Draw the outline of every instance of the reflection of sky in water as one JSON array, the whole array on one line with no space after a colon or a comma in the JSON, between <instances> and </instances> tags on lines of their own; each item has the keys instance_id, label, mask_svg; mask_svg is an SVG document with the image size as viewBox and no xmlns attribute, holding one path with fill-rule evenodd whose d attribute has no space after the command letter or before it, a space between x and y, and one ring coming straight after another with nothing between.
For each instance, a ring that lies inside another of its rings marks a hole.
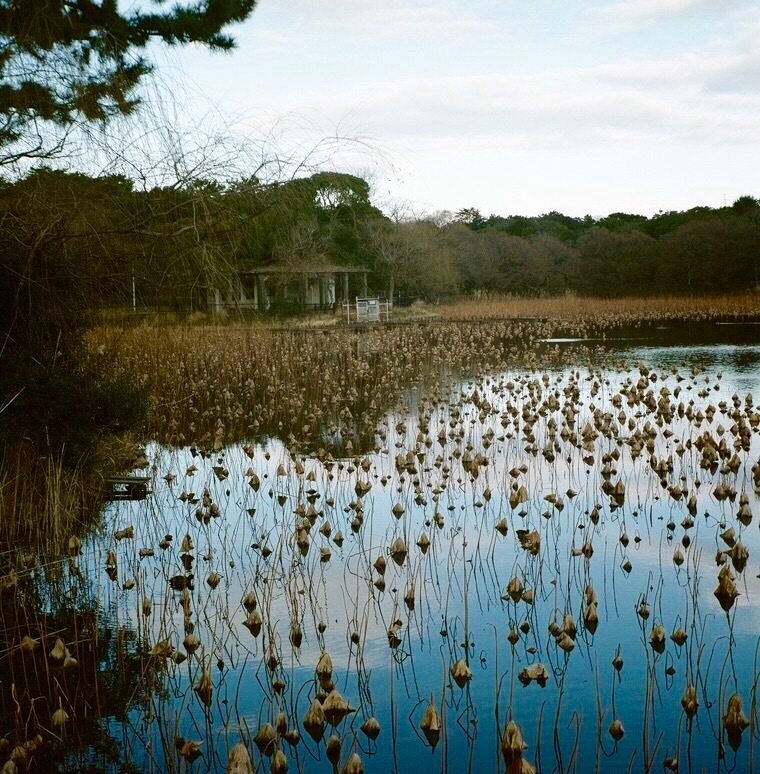
<instances>
[{"instance_id":1,"label":"reflection of sky in water","mask_svg":"<svg viewBox=\"0 0 760 774\"><path fill-rule=\"evenodd\" d=\"M743 344L743 345L718 344L706 346L659 347L641 347L629 350L626 354L631 362L645 362L656 368L668 368L679 365L683 362L696 365L709 371L713 378L716 371L723 371L725 381L730 379L731 387L742 395L758 387L758 366L760 362L760 345Z\"/></svg>"},{"instance_id":2,"label":"reflection of sky in water","mask_svg":"<svg viewBox=\"0 0 760 774\"><path fill-rule=\"evenodd\" d=\"M568 767L577 734L580 770L596 765L597 685L603 714L601 770L643 768L642 731L648 694L650 755L659 739L654 766L676 751L678 721L684 771L688 743L693 766L717 761L720 683L731 693L733 669L748 713L754 676L760 589L757 574L759 504L751 497L755 521L745 529L735 519L736 506L711 496L720 477L700 469L697 451L674 455L677 443L733 422L719 412L700 428L676 418L670 440L657 435L657 456L675 456L672 482L702 480L686 563L677 570L671 558L684 533L685 499L675 503L649 469L647 452L631 462L627 445L599 437L594 468L584 465L579 452L562 440L553 465L527 452L521 433L501 421L506 381L521 378L517 372L478 387L495 411L462 402L460 423L449 405L432 410L428 434L433 443L417 445L416 474L397 474L394 457L416 447L417 415L404 418L405 428L391 414L368 473L347 458L327 468L316 459L304 459L305 473L298 476L284 445L275 440L247 456L239 445L204 460L185 451L148 447L155 474L155 494L143 503L115 503L106 508L105 535L93 538L91 560L102 584L101 601L119 623L145 627L149 644L168 635L179 648L183 638L180 595L169 588L169 578L183 571L178 547L187 532L195 544L193 611L201 647L195 657L165 672L171 696L160 707L171 733L204 740L204 767L223 769L227 744L282 710L300 721L313 697L313 671L323 646L333 658L336 686L359 712L340 728L349 747L364 717L377 715L383 730L376 746L359 733L366 771L407 771L417 764L476 771L495 769L498 732L494 711L497 703L502 728L510 707L530 746L525 756L553 769L555 717L563 765ZM652 389L677 388L671 365L688 378L693 364L709 370L680 382L680 400L702 406L760 390L760 346L629 347L620 352L629 363L645 362L661 372ZM751 555L740 579L730 659L727 618L713 596L721 522L734 526ZM595 380L581 370L579 429L594 408L617 413L610 400L629 376L636 382L639 372L608 373L595 396L589 394ZM431 692L439 705L444 694L446 733L434 754L422 744L416 730ZM311 549L303 558L294 547L296 509L312 486L320 495L315 506L323 512L310 532ZM599 457L616 449L622 454L615 466L627 489L625 506L612 512L602 492ZM464 470L450 436L442 447L437 434L462 429L461 452L469 442L490 461L473 482ZM546 631L549 621L571 610L579 628L575 650L566 658ZM263 655L272 637L287 687L280 703L269 701ZM665 655L655 655L647 642L652 626L662 623L669 634L679 623L691 636L683 649L668 641ZM254 587L265 619L262 637L254 638L242 624L245 614L239 600ZM475 676L464 692L448 679L449 666L464 653L465 619L470 633L469 662ZM200 675L198 657L204 654L215 684L209 719L191 688ZM206 487L222 514L205 525L192 506L176 499L182 490L200 496ZM330 771L323 750L307 738L290 770ZM581 599L589 581L598 593L600 626L594 637L583 630ZM690 739L679 700L688 682L698 682L700 710ZM510 469L525 464L529 501L513 511L509 506ZM553 675L546 688L517 682L516 672L540 659ZM500 599L514 574L536 593L533 607ZM134 577L138 588L124 592L101 573L110 547L118 552L119 581ZM516 529L540 531L541 553L533 558L518 546ZM149 731L135 712L130 756L143 757ZM351 529L358 480L372 485L363 499L364 524L356 535ZM386 591L378 593L370 565L381 552L387 556ZM401 535L410 551L401 568L386 554L389 544ZM391 652L385 632L396 618L403 621L401 647ZM544 495L575 489L561 513L551 509ZM294 653L288 639L293 616L301 622L304 644ZM616 749L606 730L615 714L627 731ZM346 537L341 549L317 530L325 521ZM595 550L591 562L569 554L590 536ZM529 628L512 651L507 641L509 628L528 622ZM534 426L537 448L550 443L545 419ZM551 373L551 391L568 387L570 372ZM132 524L136 540L113 542L113 532ZM735 488L751 492L749 469L744 465ZM619 647L625 663L619 680L610 663ZM749 742L746 731L737 769L747 770ZM652 610L646 624L635 613L645 596ZM432 542L425 556L415 545L423 529ZM254 493L244 472L251 466L262 484ZM596 528L587 515L596 502L604 505ZM402 598L413 583L416 607L410 612ZM215 591L204 581L213 570L223 578ZM229 470L229 478L220 482L212 470L219 463ZM504 516L510 524L506 537L493 527ZM144 595L153 603L147 620L140 612ZM268 545L274 553L267 559L251 544ZM406 509L398 521L390 513L397 501ZM165 533L174 537L165 552L157 546ZM329 563L319 562L319 548L330 547ZM757 460L759 444L755 433L749 461ZM139 558L142 547L153 547L155 556ZM618 541L623 530L631 537L627 549ZM168 487L162 477L170 471L178 478ZM493 443L485 448L486 429L493 428ZM315 628L320 620L328 626L322 639ZM360 632L360 645L349 644L352 631ZM634 567L628 575L621 568L627 558ZM433 522L436 511L444 517L442 528ZM199 469L192 477L184 474L191 463ZM640 429L650 416L633 417Z\"/></svg>"}]
</instances>

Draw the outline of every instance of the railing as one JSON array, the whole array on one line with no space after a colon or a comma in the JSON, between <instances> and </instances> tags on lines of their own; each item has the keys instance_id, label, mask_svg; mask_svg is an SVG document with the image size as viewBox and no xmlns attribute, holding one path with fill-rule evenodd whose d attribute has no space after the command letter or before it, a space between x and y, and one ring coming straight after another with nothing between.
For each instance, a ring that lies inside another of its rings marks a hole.
<instances>
[{"instance_id":1,"label":"railing","mask_svg":"<svg viewBox=\"0 0 760 774\"><path fill-rule=\"evenodd\" d=\"M356 297L354 302L344 302L342 307L343 311L343 322L347 324L364 324L386 322L390 320L391 313L393 305L389 300L382 298L364 298Z\"/></svg>"}]
</instances>

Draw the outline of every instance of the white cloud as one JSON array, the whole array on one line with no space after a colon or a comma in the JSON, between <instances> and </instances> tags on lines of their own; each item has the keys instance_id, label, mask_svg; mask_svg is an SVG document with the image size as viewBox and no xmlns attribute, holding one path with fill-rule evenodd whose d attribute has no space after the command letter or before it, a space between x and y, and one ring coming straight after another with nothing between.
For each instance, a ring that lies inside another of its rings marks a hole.
<instances>
[{"instance_id":1,"label":"white cloud","mask_svg":"<svg viewBox=\"0 0 760 774\"><path fill-rule=\"evenodd\" d=\"M246 40L250 40L252 44L276 47L283 46L292 46L297 44L298 40L296 36L292 34L287 34L279 30L270 28L253 26L249 31L245 30Z\"/></svg>"},{"instance_id":2,"label":"white cloud","mask_svg":"<svg viewBox=\"0 0 760 774\"><path fill-rule=\"evenodd\" d=\"M642 90L689 89L693 90L720 93L760 93L760 48L756 50L745 50L738 53L728 53L708 56L691 53L678 57L656 60L629 59L611 64L598 65L585 71L587 77L595 79L604 84L619 84Z\"/></svg>"},{"instance_id":3,"label":"white cloud","mask_svg":"<svg viewBox=\"0 0 760 774\"><path fill-rule=\"evenodd\" d=\"M495 31L495 26L490 22L467 13L458 13L440 6L429 5L401 8L379 9L375 7L365 13L361 21L375 33L402 35L412 34L429 36L463 34L470 33L487 34Z\"/></svg>"},{"instance_id":4,"label":"white cloud","mask_svg":"<svg viewBox=\"0 0 760 774\"><path fill-rule=\"evenodd\" d=\"M631 58L612 63L595 66L584 71L588 77L597 78L600 82L626 84L640 88L653 88L685 85L699 83L718 70L732 65L736 62L736 57L730 56L708 58L700 55L690 53L679 57L653 60L643 60L639 58Z\"/></svg>"},{"instance_id":5,"label":"white cloud","mask_svg":"<svg viewBox=\"0 0 760 774\"><path fill-rule=\"evenodd\" d=\"M348 115L369 134L413 143L443 140L471 143L488 137L508 147L545 148L603 144L702 142L710 144L756 141L760 109L760 99L729 99L730 95L708 87L708 78L743 65L743 60L720 59L716 62L703 62L687 56L684 60L643 63L629 62L614 66L551 71L525 76L495 74L474 76L446 76L371 83L365 86L295 97L295 104L308 104L333 120Z\"/></svg>"},{"instance_id":6,"label":"white cloud","mask_svg":"<svg viewBox=\"0 0 760 774\"><path fill-rule=\"evenodd\" d=\"M327 3L308 0L283 0L279 5L276 12L279 17L297 21L313 29L340 31L352 30L353 34L375 38L379 36L403 36L414 35L426 37L471 34L487 34L493 31L494 25L490 19L477 14L471 6L456 2L410 2L406 0L390 0L381 4L368 0L333 0Z\"/></svg>"},{"instance_id":7,"label":"white cloud","mask_svg":"<svg viewBox=\"0 0 760 774\"><path fill-rule=\"evenodd\" d=\"M594 9L600 16L619 21L653 21L678 16L705 8L716 8L715 0L622 0L609 5ZM723 5L728 4L731 0L723 0Z\"/></svg>"},{"instance_id":8,"label":"white cloud","mask_svg":"<svg viewBox=\"0 0 760 774\"><path fill-rule=\"evenodd\" d=\"M376 138L411 179L416 160L425 159L427 184L418 176L417 196L437 199L448 171L453 192L475 183L487 186L501 160L531 159L532 169L523 168L522 191L535 186L536 201L553 188L567 189L567 181L553 173L558 164L571 165L575 189L588 188L594 175L599 212L606 207L610 160L629 159L631 179L648 163L649 176L638 189L629 186L625 195L646 197L649 185L681 191L678 204L689 201L685 186L718 186L720 196L748 191L746 158L757 158L760 99L760 10L749 0L597 0L593 3L556 4L556 0L536 0L529 4L479 0L293 0L261 0L250 26L239 30L240 48L233 58L198 57L194 78L218 101L232 106L236 125L259 125L262 114L291 117L281 139L306 148L311 138L336 132L346 136ZM691 173L712 163L708 174ZM460 174L450 167L459 158ZM458 195L440 204L455 205Z\"/></svg>"},{"instance_id":9,"label":"white cloud","mask_svg":"<svg viewBox=\"0 0 760 774\"><path fill-rule=\"evenodd\" d=\"M588 26L584 33L589 37L614 35L627 32L652 25L665 23L682 24L693 22L698 19L712 19L716 28L720 27L727 23L730 27L735 20L747 11L747 6L751 6L750 0L722 0L718 3L714 0L619 0L615 2L590 7L585 14Z\"/></svg>"},{"instance_id":10,"label":"white cloud","mask_svg":"<svg viewBox=\"0 0 760 774\"><path fill-rule=\"evenodd\" d=\"M729 94L751 94L760 95L760 53L744 57L738 57L732 62L727 63L724 67L716 71L707 78L705 84L705 89L709 92Z\"/></svg>"}]
</instances>

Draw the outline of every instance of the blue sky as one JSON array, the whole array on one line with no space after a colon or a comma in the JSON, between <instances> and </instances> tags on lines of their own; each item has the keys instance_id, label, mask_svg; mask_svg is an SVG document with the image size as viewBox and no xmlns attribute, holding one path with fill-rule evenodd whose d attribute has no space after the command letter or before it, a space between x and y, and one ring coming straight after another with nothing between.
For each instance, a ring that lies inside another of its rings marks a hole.
<instances>
[{"instance_id":1,"label":"blue sky","mask_svg":"<svg viewBox=\"0 0 760 774\"><path fill-rule=\"evenodd\" d=\"M262 154L306 155L320 138L335 135L358 139L359 143L321 145L312 158L317 163L321 152L336 167L370 176L376 201L387 208L399 203L416 213L476 206L485 214L536 214L556 209L571 215L602 215L615 211L650 213L699 205L719 206L744 194L760 195L760 7L749 0L506 0L430 0L261 0L249 21L233 30L239 45L233 55L213 55L200 48L176 50L159 56L160 76L183 102L182 114L198 126L223 124L250 146L265 144Z\"/></svg>"}]
</instances>

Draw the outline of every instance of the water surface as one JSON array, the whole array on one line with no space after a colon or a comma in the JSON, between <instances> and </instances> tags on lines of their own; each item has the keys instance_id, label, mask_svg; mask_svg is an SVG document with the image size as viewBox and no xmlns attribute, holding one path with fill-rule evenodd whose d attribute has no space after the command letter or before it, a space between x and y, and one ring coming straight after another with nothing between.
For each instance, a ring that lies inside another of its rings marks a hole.
<instances>
[{"instance_id":1,"label":"water surface","mask_svg":"<svg viewBox=\"0 0 760 774\"><path fill-rule=\"evenodd\" d=\"M332 657L334 686L354 709L334 730L347 754L358 751L368 772L408 771L420 766L459 772L505 769L499 743L508 719L518 723L526 742L525 758L540 770L640 770L677 757L681 770L755 770L753 723L734 752L723 725L730 695L739 693L747 716L754 720L760 613L758 502L751 471L759 456L758 413L749 394L760 395L760 351L756 327L710 325L622 330L617 340L606 338L591 367L501 373L456 382L453 396L417 395L411 413L385 413L369 453L297 456L275 437L217 449L145 447L154 492L146 501L112 503L104 510L102 531L90 536L62 588L94 603L113 631L130 641L132 690L123 711L104 718L121 756L147 772L181 767L174 739L199 740L201 754L189 770L224 771L228 749L242 739L259 762L263 757L251 741L261 726L283 713L302 738L296 747L277 737L293 771L331 771L324 744L311 739L302 721L319 688L314 672L323 651ZM713 594L721 567L731 567L739 596L727 613ZM183 663L148 655L161 640L185 655L187 621L200 645ZM434 747L419 728L431 699L441 717L442 733ZM257 637L246 628L242 599L254 591L263 623ZM519 680L523 668L541 663L547 670L546 686ZM194 689L206 669L214 689L207 705ZM691 685L700 707L690 720L680 702ZM461 658L473 675L461 688L450 669ZM369 716L379 720L381 735L373 742L359 728ZM704 438L713 438L718 464L704 465ZM576 623L570 652L561 649L562 631L569 632L568 613ZM746 568L729 553L737 542L750 551ZM535 555L522 546L520 532L541 539ZM747 526L737 518L743 494L753 515ZM387 565L382 591L373 564L382 555ZM660 625L666 636L660 653L649 641ZM408 551L397 563L390 548L399 537ZM598 619L595 631L584 622L594 598ZM604 481L624 486L624 497L611 498ZM626 732L617 742L607 730L618 719ZM532 595L509 597L513 578ZM681 646L669 638L680 627L687 635ZM185 595L176 587L192 574L192 587ZM298 648L290 641L294 624L301 628ZM52 596L44 601L52 613L60 599ZM103 663L114 675L125 665ZM130 527L135 537L116 538Z\"/></svg>"}]
</instances>

